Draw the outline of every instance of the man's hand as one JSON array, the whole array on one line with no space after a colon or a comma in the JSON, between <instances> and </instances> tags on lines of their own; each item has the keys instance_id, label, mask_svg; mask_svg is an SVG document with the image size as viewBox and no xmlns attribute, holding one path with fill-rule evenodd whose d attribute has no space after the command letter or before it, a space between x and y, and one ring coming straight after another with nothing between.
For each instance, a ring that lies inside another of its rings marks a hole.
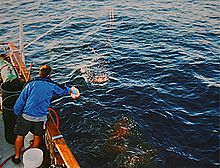
<instances>
[{"instance_id":1,"label":"man's hand","mask_svg":"<svg viewBox=\"0 0 220 168\"><path fill-rule=\"evenodd\" d=\"M72 98L75 100L79 98L80 97L80 93L78 89L76 87L72 86L71 89L70 93ZM76 94L75 95L75 93L76 93Z\"/></svg>"}]
</instances>

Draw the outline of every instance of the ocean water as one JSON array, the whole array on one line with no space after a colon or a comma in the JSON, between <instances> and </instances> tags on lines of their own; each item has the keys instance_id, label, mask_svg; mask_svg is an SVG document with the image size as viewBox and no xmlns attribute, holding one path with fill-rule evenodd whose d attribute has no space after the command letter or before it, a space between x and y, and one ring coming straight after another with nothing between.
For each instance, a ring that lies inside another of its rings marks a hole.
<instances>
[{"instance_id":1,"label":"ocean water","mask_svg":"<svg viewBox=\"0 0 220 168\"><path fill-rule=\"evenodd\" d=\"M81 99L73 101L69 95L55 100L50 105L59 112L61 123L60 129L66 141L82 168L161 168L200 168L219 167L219 105L220 71L219 47L220 27L220 4L218 0L135 0L107 1L93 0L89 1L79 0L9 0L0 2L1 7L0 14L0 42L12 41L18 45L18 24L21 19L24 23L24 40L26 45L64 20L71 16L73 16L47 35L25 49L26 62L27 66L33 61L32 77L36 75L40 66L47 63L53 67L52 79L58 82L77 86L81 92ZM100 76L105 76L107 80L102 83L94 83L94 79Z\"/></svg>"}]
</instances>

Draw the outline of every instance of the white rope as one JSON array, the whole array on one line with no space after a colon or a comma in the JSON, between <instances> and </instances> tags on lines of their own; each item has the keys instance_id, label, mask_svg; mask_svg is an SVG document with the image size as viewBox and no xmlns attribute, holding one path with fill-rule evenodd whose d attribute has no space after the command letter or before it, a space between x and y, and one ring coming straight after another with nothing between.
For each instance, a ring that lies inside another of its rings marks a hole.
<instances>
[{"instance_id":1,"label":"white rope","mask_svg":"<svg viewBox=\"0 0 220 168\"><path fill-rule=\"evenodd\" d=\"M31 42L29 44L25 45L24 49L25 49L40 39L45 36L56 28L61 25L65 22L71 18L72 18L73 15L70 16L57 25L55 26L51 29L46 32Z\"/></svg>"}]
</instances>

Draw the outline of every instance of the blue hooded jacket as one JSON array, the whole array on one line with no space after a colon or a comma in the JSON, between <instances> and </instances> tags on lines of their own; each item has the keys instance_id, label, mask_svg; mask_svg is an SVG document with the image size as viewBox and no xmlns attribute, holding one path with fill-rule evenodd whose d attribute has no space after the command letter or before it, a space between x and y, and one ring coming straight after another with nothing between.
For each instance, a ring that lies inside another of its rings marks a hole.
<instances>
[{"instance_id":1,"label":"blue hooded jacket","mask_svg":"<svg viewBox=\"0 0 220 168\"><path fill-rule=\"evenodd\" d=\"M70 92L70 88L66 86L62 86L54 82L49 78L41 78L39 77L35 79L28 82L22 91L13 108L15 115L21 115L22 113L35 117L41 117L46 116L48 112L48 108L50 104L50 102L53 96L62 96L66 95Z\"/></svg>"}]
</instances>

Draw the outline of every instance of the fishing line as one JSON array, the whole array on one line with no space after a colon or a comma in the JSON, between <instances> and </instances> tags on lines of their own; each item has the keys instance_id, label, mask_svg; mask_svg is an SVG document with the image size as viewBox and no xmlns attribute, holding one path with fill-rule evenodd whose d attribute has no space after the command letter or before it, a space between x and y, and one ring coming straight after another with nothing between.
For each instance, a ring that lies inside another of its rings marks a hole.
<instances>
[{"instance_id":1,"label":"fishing line","mask_svg":"<svg viewBox=\"0 0 220 168\"><path fill-rule=\"evenodd\" d=\"M23 50L27 48L42 38L47 35L58 27L62 25L67 21L71 19L73 16L73 14L71 14L71 15L62 21L61 22L50 29L43 34L38 37L24 46ZM107 10L109 10L109 29L107 38L105 43L104 42L100 42L105 44L107 45L105 46L109 46L111 47L113 46L109 43L111 42L110 37L111 35L110 34L113 29L114 19L115 18L114 15L114 11L113 7L111 7ZM95 62L99 59L103 57L103 55L98 54L95 49L96 48L93 48L89 46L89 47L92 51L97 57L96 57L90 61ZM101 25L104 24L104 26L106 22L102 23L101 21ZM42 4L42 3L43 2L39 3ZM88 66L87 64L86 68ZM100 28L99 26L98 29ZM90 64L89 66L91 66Z\"/></svg>"},{"instance_id":2,"label":"fishing line","mask_svg":"<svg viewBox=\"0 0 220 168\"><path fill-rule=\"evenodd\" d=\"M40 39L45 36L49 33L55 29L60 26L68 20L72 18L74 16L72 15L70 16L55 26L54 27L43 34L28 44L24 46L24 50L25 49Z\"/></svg>"},{"instance_id":3,"label":"fishing line","mask_svg":"<svg viewBox=\"0 0 220 168\"><path fill-rule=\"evenodd\" d=\"M95 65L99 66L101 64L96 62L99 60L99 59L104 57L104 55L98 53L94 47L88 46L89 49L91 49L92 53L95 54L95 57L91 59L91 61L90 63L86 65L80 66L80 70L84 70L85 71L81 73L83 73L87 76L85 77L89 79L87 80L94 83L96 81L99 83L98 81L102 81L102 79L105 80L103 79L107 80L109 78L105 75L107 74L103 74L95 75L95 72L88 70L88 67ZM110 46L112 48L110 37L110 33L111 33L113 29L114 19L114 11L113 7L110 7L109 12L109 23L108 34L106 39L104 43L104 41L100 41L101 44L105 44L106 47ZM92 32L98 32L99 29L101 29L101 26L105 26L106 25L105 23L107 22L101 22L101 24ZM100 80L94 80L93 77L96 77L100 79Z\"/></svg>"}]
</instances>

